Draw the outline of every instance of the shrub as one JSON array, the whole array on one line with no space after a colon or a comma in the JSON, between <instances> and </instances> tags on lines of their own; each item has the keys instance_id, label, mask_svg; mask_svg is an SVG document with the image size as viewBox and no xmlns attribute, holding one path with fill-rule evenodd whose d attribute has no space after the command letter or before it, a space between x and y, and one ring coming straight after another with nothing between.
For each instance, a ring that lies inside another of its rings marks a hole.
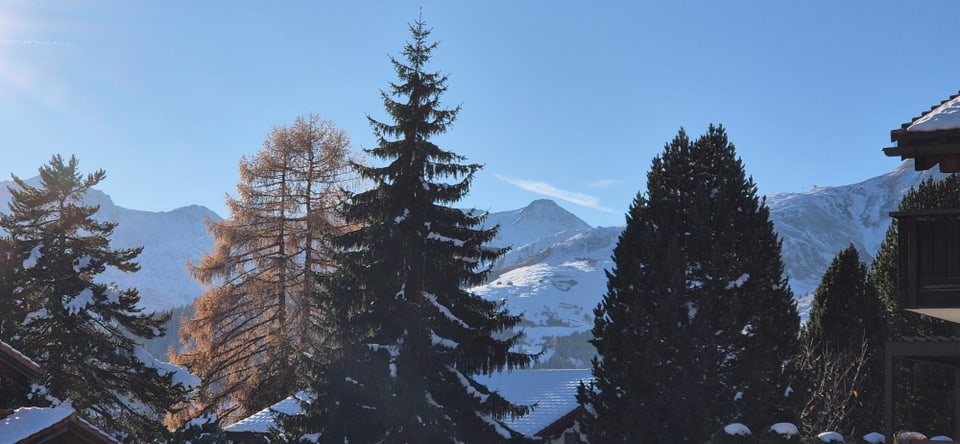
<instances>
[{"instance_id":1,"label":"shrub","mask_svg":"<svg viewBox=\"0 0 960 444\"><path fill-rule=\"evenodd\" d=\"M796 443L801 442L801 436L797 427L791 423L777 423L772 426L764 433L760 436L759 443L764 444L789 443Z\"/></svg>"},{"instance_id":2,"label":"shrub","mask_svg":"<svg viewBox=\"0 0 960 444\"><path fill-rule=\"evenodd\" d=\"M711 444L752 444L756 443L751 431L747 426L740 423L731 423L716 432L711 440Z\"/></svg>"}]
</instances>

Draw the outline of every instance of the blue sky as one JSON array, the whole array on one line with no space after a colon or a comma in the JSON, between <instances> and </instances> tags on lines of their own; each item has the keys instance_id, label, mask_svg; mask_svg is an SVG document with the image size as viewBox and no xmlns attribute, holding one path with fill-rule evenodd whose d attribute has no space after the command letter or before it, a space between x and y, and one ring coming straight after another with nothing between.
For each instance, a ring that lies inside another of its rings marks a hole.
<instances>
[{"instance_id":1,"label":"blue sky","mask_svg":"<svg viewBox=\"0 0 960 444\"><path fill-rule=\"evenodd\" d=\"M85 172L103 167L109 177L100 185L120 206L161 212L191 204L202 204L225 216L224 195L234 193L240 156L254 154L272 127L291 123L299 115L315 112L347 131L357 149L376 144L365 117L385 118L378 92L395 79L387 55L398 55L420 10L440 44L431 65L450 76L445 104L464 106L458 122L436 143L485 165L463 205L491 211L513 210L547 196L594 225L618 225L635 195L643 189L651 160L682 126L695 138L711 123L723 123L761 193L791 192L857 182L895 169L900 160L884 157L880 149L889 145L889 131L960 90L960 33L955 32L960 3L952 1L673 1L575 2L522 0L473 2L265 1L156 2L7 0L0 4L0 177L29 177L55 153L77 155Z\"/></svg>"}]
</instances>

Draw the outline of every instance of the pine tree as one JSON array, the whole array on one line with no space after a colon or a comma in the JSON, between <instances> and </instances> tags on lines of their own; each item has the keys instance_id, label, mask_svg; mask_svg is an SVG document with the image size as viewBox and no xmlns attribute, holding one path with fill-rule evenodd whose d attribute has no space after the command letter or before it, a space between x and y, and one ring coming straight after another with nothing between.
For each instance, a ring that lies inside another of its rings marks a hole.
<instances>
[{"instance_id":1,"label":"pine tree","mask_svg":"<svg viewBox=\"0 0 960 444\"><path fill-rule=\"evenodd\" d=\"M164 334L163 325L169 315L143 312L136 289L118 289L97 281L97 277L109 266L125 272L136 272L139 267L134 261L141 249L111 249L109 238L116 224L92 219L99 207L82 205L82 198L89 189L105 178L103 170L84 176L78 172L78 162L74 156L65 162L58 154L47 165L40 168L40 184L35 188L14 175L16 189L12 189L11 214L0 219L0 224L15 242L16 256L25 259L13 278L19 328L9 339L12 345L29 353L45 372L42 382L50 395L62 401L69 401L81 416L114 435L137 441L155 440L168 434L162 423L163 414L185 400L189 389L198 382L180 368L157 361L142 348L142 341Z\"/></svg>"},{"instance_id":2,"label":"pine tree","mask_svg":"<svg viewBox=\"0 0 960 444\"><path fill-rule=\"evenodd\" d=\"M954 388L953 369L906 360L898 360L897 378L894 382L897 388L896 408L893 428L899 429L939 431L946 432L952 430L952 409L943 407L952 405L952 395ZM960 336L960 326L954 323L898 309L896 293L898 250L898 224L894 218L870 268L868 277L887 308L888 318L888 339L899 340L905 337L929 336L952 337ZM960 208L960 176L952 174L939 181L928 179L906 194L899 205L899 210Z\"/></svg>"},{"instance_id":3,"label":"pine tree","mask_svg":"<svg viewBox=\"0 0 960 444\"><path fill-rule=\"evenodd\" d=\"M795 401L783 395L789 391L788 363L798 350L799 318L783 273L779 241L774 232L767 208L756 195L756 186L748 179L722 127L712 127L693 143L682 129L655 159L648 175L646 195L638 194L627 214L627 225L614 251L614 269L608 271L607 294L595 310L594 341L599 357L592 362L596 385L581 388L578 399L588 412L583 421L584 431L592 442L703 442L723 424L734 420L766 425L792 418Z\"/></svg>"},{"instance_id":4,"label":"pine tree","mask_svg":"<svg viewBox=\"0 0 960 444\"><path fill-rule=\"evenodd\" d=\"M240 161L239 199L227 199L230 218L208 223L208 229L215 240L214 250L190 267L193 276L208 289L194 302L195 314L183 327L181 333L186 350L175 357L175 362L186 365L204 379L202 395L193 412L214 409L221 420L234 421L260 410L302 388L300 351L305 344L318 341L308 320L315 308L307 296L314 290L316 278L312 275L330 270L330 238L344 229L335 209L342 197L341 188L350 185L348 136L331 122L310 115L298 118L291 126L275 128L264 141L263 148L254 158ZM192 415L181 415L181 421Z\"/></svg>"},{"instance_id":5,"label":"pine tree","mask_svg":"<svg viewBox=\"0 0 960 444\"><path fill-rule=\"evenodd\" d=\"M867 278L867 270L854 246L850 245L836 256L825 272L815 293L809 319L804 330L804 356L808 357L809 369L814 386L812 396L803 413L803 421L810 431L838 430L847 436L859 436L868 431L879 430L881 425L878 413L883 407L883 349L886 336L886 307Z\"/></svg>"},{"instance_id":6,"label":"pine tree","mask_svg":"<svg viewBox=\"0 0 960 444\"><path fill-rule=\"evenodd\" d=\"M438 147L429 139L448 130L460 110L440 108L440 97L446 89L447 76L425 70L436 44L426 42L430 32L420 20L410 27L414 39L404 47L404 61L392 59L399 81L382 95L391 124L369 119L380 144L367 153L388 163L381 167L356 166L362 177L374 184L371 189L351 196L344 209L347 220L359 228L338 238L337 269L325 286L320 300L332 321L317 328L335 328L337 340L316 348L311 374L313 401L304 405L306 415L284 421L290 434L318 433L322 442L501 442L516 436L501 420L507 416L525 414L527 407L514 405L476 381L473 376L528 366L534 357L512 351L520 336L508 333L521 319L508 313L501 303L488 301L463 289L483 282L490 263L504 252L482 246L494 237L497 229L477 229L485 216L445 206L462 199L480 165L463 163L464 157ZM453 177L454 184L439 181Z\"/></svg>"},{"instance_id":7,"label":"pine tree","mask_svg":"<svg viewBox=\"0 0 960 444\"><path fill-rule=\"evenodd\" d=\"M0 231L0 340L7 340L15 334L19 327L16 323L16 314L18 309L18 305L13 295L14 289L14 277L24 258L19 257L16 251L15 244L9 237L3 236Z\"/></svg>"}]
</instances>

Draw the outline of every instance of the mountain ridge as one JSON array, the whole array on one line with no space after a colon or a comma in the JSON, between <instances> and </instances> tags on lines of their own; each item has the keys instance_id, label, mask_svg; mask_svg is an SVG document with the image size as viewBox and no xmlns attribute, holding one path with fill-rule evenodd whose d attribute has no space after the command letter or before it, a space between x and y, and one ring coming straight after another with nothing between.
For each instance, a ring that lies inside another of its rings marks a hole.
<instances>
[{"instance_id":1,"label":"mountain ridge","mask_svg":"<svg viewBox=\"0 0 960 444\"><path fill-rule=\"evenodd\" d=\"M483 227L499 226L499 232L490 244L496 247L510 247L509 251L492 266L488 282L471 290L485 298L504 301L512 313L521 314L526 335L525 346L531 351L548 350L543 361L548 360L558 339L589 332L593 325L593 310L606 292L606 271L612 268L612 252L625 226L593 227L552 200L538 199L521 209L489 213ZM890 223L889 212L895 210L904 194L927 178L943 178L941 172L914 172L912 162L907 161L889 173L849 185L816 188L805 192L771 194L764 197L776 231L781 238L785 272L804 318L823 272L837 252L851 244L855 245L865 262L872 259ZM188 260L193 262L212 249L213 241L206 229L205 220L221 220L218 215L205 207L194 205L163 212L132 210L115 205L107 194L92 189L85 200L89 204L101 205L96 219L119 223L111 239L113 248L144 246L144 251L138 259L142 269L139 273L125 274L111 270L101 276L101 281L139 289L146 310L163 310L190 303L201 294L202 287L191 279L185 265ZM0 182L0 212L6 212L11 182Z\"/></svg>"},{"instance_id":2,"label":"mountain ridge","mask_svg":"<svg viewBox=\"0 0 960 444\"><path fill-rule=\"evenodd\" d=\"M138 288L141 298L141 305L147 311L167 310L172 308L191 304L202 291L202 286L191 278L186 267L187 260L196 263L204 253L212 250L213 240L206 229L206 220L217 221L221 219L219 215L203 206L192 205L161 212L155 212L129 209L115 205L109 195L97 189L90 189L83 200L86 205L99 205L99 210L94 216L95 220L118 223L111 237L111 249L143 247L143 252L134 260L142 267L137 273L125 273L109 267L97 280L103 283L114 283L121 288ZM11 181L0 181L0 213L8 214L11 195L7 187L14 187L15 183ZM39 183L37 177L26 180L28 184L35 185Z\"/></svg>"}]
</instances>

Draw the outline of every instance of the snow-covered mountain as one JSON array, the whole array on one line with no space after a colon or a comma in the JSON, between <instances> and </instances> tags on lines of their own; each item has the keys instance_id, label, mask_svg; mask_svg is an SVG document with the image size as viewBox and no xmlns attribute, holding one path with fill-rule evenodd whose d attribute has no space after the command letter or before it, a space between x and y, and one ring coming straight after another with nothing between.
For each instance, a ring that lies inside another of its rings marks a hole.
<instances>
[{"instance_id":1,"label":"snow-covered mountain","mask_svg":"<svg viewBox=\"0 0 960 444\"><path fill-rule=\"evenodd\" d=\"M547 350L545 361L570 334L589 332L593 324L593 309L600 301L607 287L604 270L612 268L611 254L623 227L593 227L550 200L536 200L523 209L489 214L485 226L500 225L500 230L492 245L512 248L495 266L488 283L472 290L484 297L497 300L504 299L512 312L523 314L527 345L531 351ZM890 222L889 212L895 210L903 194L931 175L939 178L941 173L915 172L911 162L905 162L893 172L851 185L815 189L806 192L777 194L765 196L776 230L783 239L785 270L804 317L809 309L810 295L815 289L823 272L836 253L851 243L857 247L865 261L872 259ZM118 223L112 239L113 247L144 246L140 272L127 275L111 270L102 277L105 282L115 281L122 287L137 287L147 309L163 309L188 304L200 294L202 288L190 278L185 265L186 260L195 261L212 248L212 241L204 225L204 218L218 220L219 216L204 207L190 206L167 212L146 212L117 207L104 192L93 190L87 197L87 202L102 207L96 217ZM9 182L0 182L0 211L7 211Z\"/></svg>"},{"instance_id":2,"label":"snow-covered mountain","mask_svg":"<svg viewBox=\"0 0 960 444\"><path fill-rule=\"evenodd\" d=\"M472 290L488 299L505 299L512 313L523 313L527 344L533 352L546 345L548 357L556 340L573 333L589 331L593 324L592 310L600 301L606 289L605 269L612 268L612 250L623 227L593 228L552 202L540 200L521 210L492 214L487 221L501 224L500 233L493 243L497 246L513 246L513 250L495 268L488 283ZM811 298L825 269L836 254L851 243L857 247L864 262L872 259L890 223L889 211L894 211L903 195L931 175L941 177L940 173L914 171L912 162L905 162L893 172L851 185L815 189L809 192L776 194L765 197L776 230L783 239L785 270L799 304L802 316L806 318Z\"/></svg>"},{"instance_id":3,"label":"snow-covered mountain","mask_svg":"<svg viewBox=\"0 0 960 444\"><path fill-rule=\"evenodd\" d=\"M914 171L913 160L904 163L890 173L872 178L859 183L843 186L819 188L807 192L777 194L765 196L776 230L783 240L782 254L785 265L785 272L790 279L790 285L799 302L801 314L805 318L810 306L811 296L820 282L823 272L838 252L852 243L858 250L862 261L870 263L883 240L891 221L889 213L896 210L903 195L929 177L942 178L943 174L936 170L920 172Z\"/></svg>"},{"instance_id":4,"label":"snow-covered mountain","mask_svg":"<svg viewBox=\"0 0 960 444\"><path fill-rule=\"evenodd\" d=\"M188 206L165 212L151 212L128 209L115 205L108 195L95 189L88 192L84 203L101 206L94 219L118 223L111 238L111 248L145 247L142 253L136 260L142 269L135 273L124 273L110 268L100 276L100 282L108 283L116 282L120 288L136 287L140 293L142 306L149 310L162 310L189 304L201 294L201 286L190 277L185 265L187 260L197 262L202 254L212 249L213 242L205 227L204 219L221 220L218 215L203 206ZM11 181L0 181L0 212L8 213L10 194L7 187L16 185ZM27 183L35 184L35 179Z\"/></svg>"}]
</instances>

